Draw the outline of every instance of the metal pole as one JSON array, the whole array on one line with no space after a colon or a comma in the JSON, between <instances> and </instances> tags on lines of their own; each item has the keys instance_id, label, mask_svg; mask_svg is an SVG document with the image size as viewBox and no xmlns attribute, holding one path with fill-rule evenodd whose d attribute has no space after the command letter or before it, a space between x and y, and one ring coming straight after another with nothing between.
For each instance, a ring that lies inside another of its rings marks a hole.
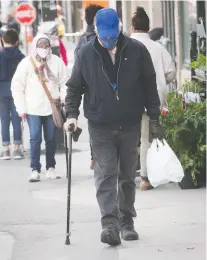
<instances>
[{"instance_id":1,"label":"metal pole","mask_svg":"<svg viewBox=\"0 0 207 260\"><path fill-rule=\"evenodd\" d=\"M181 25L181 14L180 5L180 1L176 0L175 3L174 13L175 17L175 30L176 48L177 66L177 79L178 89L181 85L182 69L182 41L181 28L180 23Z\"/></svg>"},{"instance_id":2,"label":"metal pole","mask_svg":"<svg viewBox=\"0 0 207 260\"><path fill-rule=\"evenodd\" d=\"M27 35L27 25L25 25L25 43L26 53L26 57L28 54L28 48Z\"/></svg>"}]
</instances>

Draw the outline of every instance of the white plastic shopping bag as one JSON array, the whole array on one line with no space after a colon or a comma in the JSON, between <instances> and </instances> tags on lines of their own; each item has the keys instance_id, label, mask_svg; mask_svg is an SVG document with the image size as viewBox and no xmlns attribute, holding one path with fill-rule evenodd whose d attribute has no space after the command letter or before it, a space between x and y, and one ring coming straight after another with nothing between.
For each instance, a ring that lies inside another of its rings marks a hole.
<instances>
[{"instance_id":1,"label":"white plastic shopping bag","mask_svg":"<svg viewBox=\"0 0 207 260\"><path fill-rule=\"evenodd\" d=\"M167 143L166 140L161 141L157 139L154 139L149 149L148 148L147 161L147 166L148 178L152 186L154 187L171 182L179 182L183 179L184 175L184 172L180 162L173 151Z\"/></svg>"}]
</instances>

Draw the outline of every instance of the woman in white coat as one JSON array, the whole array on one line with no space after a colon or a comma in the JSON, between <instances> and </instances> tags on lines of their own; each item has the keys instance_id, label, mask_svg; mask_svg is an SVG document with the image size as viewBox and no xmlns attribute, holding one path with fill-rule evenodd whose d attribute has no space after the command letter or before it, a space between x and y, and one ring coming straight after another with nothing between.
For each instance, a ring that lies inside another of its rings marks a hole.
<instances>
[{"instance_id":1,"label":"woman in white coat","mask_svg":"<svg viewBox=\"0 0 207 260\"><path fill-rule=\"evenodd\" d=\"M133 33L132 33L131 37L143 43L150 53L155 70L156 73L157 87L161 105L160 108L161 109L166 105L167 95L169 91L168 84L174 80L176 76L176 72L174 63L172 58L168 52L161 44L150 39L150 37L148 33L150 28L150 23L149 18L145 11L143 7L138 7L132 18ZM144 113L142 119L141 143L140 152L141 174L141 179L140 190L147 190L152 188L152 187L147 177L147 172L146 161L147 153L149 146L149 128L148 117L146 113Z\"/></svg>"},{"instance_id":2,"label":"woman in white coat","mask_svg":"<svg viewBox=\"0 0 207 260\"><path fill-rule=\"evenodd\" d=\"M31 60L31 56L43 78L45 79L47 87L52 95L53 99L60 99L64 101L66 93L66 88L65 83L67 79L67 69L62 60L57 56L52 54L50 39L44 34L35 37L32 44L32 55L23 59L19 65L12 80L11 89L17 111L20 117L28 122L30 133L31 167L32 171L28 181L33 182L40 181L40 174L41 170L40 157L42 137L42 129L43 127L46 150L46 168L47 172L46 176L49 178L57 178L55 171L55 153L56 149L55 138L55 126L53 121L51 105L32 64Z\"/></svg>"}]
</instances>

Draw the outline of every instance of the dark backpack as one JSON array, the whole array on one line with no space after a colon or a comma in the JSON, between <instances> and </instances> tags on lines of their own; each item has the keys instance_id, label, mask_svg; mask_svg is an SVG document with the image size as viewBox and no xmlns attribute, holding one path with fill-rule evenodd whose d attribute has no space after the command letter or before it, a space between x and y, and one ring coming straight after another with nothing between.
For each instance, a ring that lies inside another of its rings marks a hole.
<instances>
[{"instance_id":1,"label":"dark backpack","mask_svg":"<svg viewBox=\"0 0 207 260\"><path fill-rule=\"evenodd\" d=\"M74 52L75 56L76 56L78 52L81 48L84 44L85 46L85 44L93 39L95 39L93 38L97 35L93 32L85 32L81 37L79 43L78 43L76 48Z\"/></svg>"},{"instance_id":2,"label":"dark backpack","mask_svg":"<svg viewBox=\"0 0 207 260\"><path fill-rule=\"evenodd\" d=\"M83 34L83 41L81 42L81 46L79 47L81 47L85 44L91 40L95 37L95 33L93 32L87 32Z\"/></svg>"}]
</instances>

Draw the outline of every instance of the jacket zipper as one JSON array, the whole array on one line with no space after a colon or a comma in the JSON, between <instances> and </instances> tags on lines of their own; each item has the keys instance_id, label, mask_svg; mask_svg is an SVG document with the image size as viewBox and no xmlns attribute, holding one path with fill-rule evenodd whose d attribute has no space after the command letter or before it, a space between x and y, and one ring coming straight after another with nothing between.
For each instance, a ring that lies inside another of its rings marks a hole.
<instances>
[{"instance_id":1,"label":"jacket zipper","mask_svg":"<svg viewBox=\"0 0 207 260\"><path fill-rule=\"evenodd\" d=\"M121 50L119 56L120 54L120 60L117 74L117 83L116 96L118 101L119 99L119 93L118 89L119 85L118 83L119 73L121 65L122 58L121 53L126 46L126 44Z\"/></svg>"},{"instance_id":2,"label":"jacket zipper","mask_svg":"<svg viewBox=\"0 0 207 260\"><path fill-rule=\"evenodd\" d=\"M121 65L121 61L122 61L121 57L121 53L126 46L125 44L121 50L119 56L120 54L120 59L117 75L117 87L115 91L117 101L119 100L118 89L118 78ZM107 75L104 70L103 65L103 60L101 55L94 47L93 45L93 48L98 54L101 58L102 66L102 70L106 78L112 87L113 89L113 86Z\"/></svg>"},{"instance_id":3,"label":"jacket zipper","mask_svg":"<svg viewBox=\"0 0 207 260\"><path fill-rule=\"evenodd\" d=\"M103 60L101 55L93 46L93 49L97 52L101 59L102 65L102 70L105 76L112 87L113 89L113 86L108 77L104 70L103 65Z\"/></svg>"}]
</instances>

